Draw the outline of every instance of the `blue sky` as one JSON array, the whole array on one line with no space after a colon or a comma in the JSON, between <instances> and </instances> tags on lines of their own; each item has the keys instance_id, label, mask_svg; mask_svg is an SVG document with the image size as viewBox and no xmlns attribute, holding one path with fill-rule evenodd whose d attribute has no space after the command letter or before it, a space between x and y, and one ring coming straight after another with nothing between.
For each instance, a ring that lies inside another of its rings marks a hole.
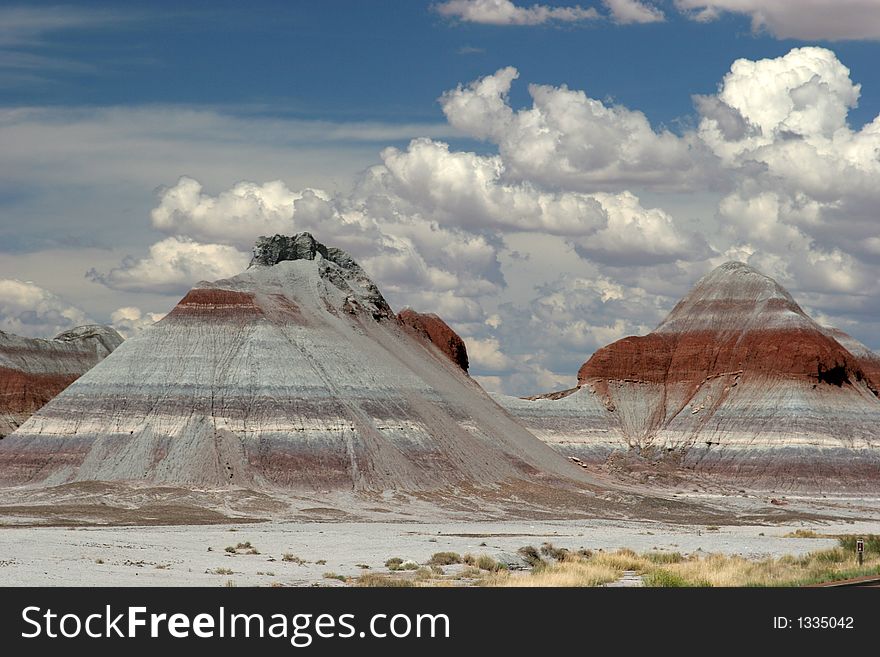
<instances>
[{"instance_id":1,"label":"blue sky","mask_svg":"<svg viewBox=\"0 0 880 657\"><path fill-rule=\"evenodd\" d=\"M649 330L700 275L726 259L743 259L780 279L813 314L880 348L880 234L875 227L880 175L873 122L880 112L880 8L865 0L806 0L809 10L775 0L606 0L525 4L508 0L255 2L33 2L0 6L0 329L44 336L80 321L112 322L132 334L166 311L194 281L235 273L255 235L264 230L310 230L355 252L395 305L440 312L469 340L475 372L488 388L525 393L566 384L592 350L616 338Z\"/></svg>"},{"instance_id":2,"label":"blue sky","mask_svg":"<svg viewBox=\"0 0 880 657\"><path fill-rule=\"evenodd\" d=\"M674 126L692 114L691 93L711 93L734 59L777 57L805 41L775 38L769 33L753 33L748 16L729 14L712 23L698 23L670 10L666 22L643 25L616 25L607 20L575 25L502 26L455 22L430 10L433 3L408 0L372 2L353 0L254 2L209 1L171 2L161 1L140 4L83 1L65 6L71 15L82 17L36 35L13 50L45 57L49 66L17 70L4 66L0 101L4 105L121 105L159 103L222 106L230 111L260 112L310 118L397 121L443 120L435 101L441 91L508 65L517 66L525 80L584 89L597 98L610 97L627 106L640 108L655 122ZM880 98L875 42L834 42L834 50L864 85L862 107L851 116L854 123L871 118ZM29 8L57 9L58 2L27 2ZM513 92L514 104L527 102L524 88ZM566 7L565 1L545 3Z\"/></svg>"}]
</instances>

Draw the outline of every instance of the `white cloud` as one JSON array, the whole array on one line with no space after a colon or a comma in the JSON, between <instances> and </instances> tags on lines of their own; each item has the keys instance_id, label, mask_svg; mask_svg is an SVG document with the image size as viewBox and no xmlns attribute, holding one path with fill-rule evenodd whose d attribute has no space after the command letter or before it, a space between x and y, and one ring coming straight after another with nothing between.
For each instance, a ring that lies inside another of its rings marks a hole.
<instances>
[{"instance_id":1,"label":"white cloud","mask_svg":"<svg viewBox=\"0 0 880 657\"><path fill-rule=\"evenodd\" d=\"M828 49L804 48L774 59L735 62L714 94L697 97L698 126L675 133L653 125L637 110L602 102L564 86L531 85L531 106L513 108L508 93L519 72L510 67L445 93L441 100L450 132L490 142L479 154L427 136L385 148L343 193L336 184L312 189L298 176L247 174L252 183L224 178L244 162L266 162L232 156L223 176L206 164L207 178L148 173L166 182L152 215L152 227L167 235L147 252L132 247L103 257L91 279L140 296L113 300L118 325L133 327L148 320L140 308L167 310L148 293L180 294L196 281L233 275L244 269L253 240L260 233L311 231L325 243L347 249L375 279L395 309L406 305L442 316L473 345L473 373L497 389L523 394L573 385L576 370L594 349L625 335L649 331L700 275L729 258L742 259L780 280L812 311L829 318L880 329L872 310L880 301L880 237L875 216L880 203L880 118L856 128L848 123L861 91L844 65ZM101 143L93 159L115 161L106 127L91 126ZM0 152L0 174L15 177L15 156ZM168 131L199 150L198 140L187 141L177 114ZM284 154L256 131L261 152ZM87 132L63 159L70 165L78 148L88 148ZM40 156L51 170L58 146ZM208 144L220 138L214 127L201 133ZM128 149L130 129L114 123ZM100 170L115 187L120 173ZM136 254L114 268L119 252ZM13 138L13 153L28 153ZM161 125L147 125L150 136Z\"/></svg>"},{"instance_id":2,"label":"white cloud","mask_svg":"<svg viewBox=\"0 0 880 657\"><path fill-rule=\"evenodd\" d=\"M519 25L538 25L555 22L572 23L599 19L599 13L593 8L583 8L579 5L556 7L537 4L527 7L518 6L510 0L448 0L434 6L435 10L443 16L467 22L502 26Z\"/></svg>"},{"instance_id":3,"label":"white cloud","mask_svg":"<svg viewBox=\"0 0 880 657\"><path fill-rule=\"evenodd\" d=\"M291 232L293 227L292 220L295 202L304 196L300 193L293 193L280 181L267 182L260 185L243 181L215 197L204 193L201 183L189 177L181 177L174 186L162 190L160 205L151 211L152 225L159 230L174 235L185 234L197 239L244 245L252 243L255 236Z\"/></svg>"},{"instance_id":4,"label":"white cloud","mask_svg":"<svg viewBox=\"0 0 880 657\"><path fill-rule=\"evenodd\" d=\"M249 255L229 246L214 244L203 244L184 237L169 237L151 246L147 257L138 259L129 257L118 267L104 274L91 269L88 275L91 279L115 289L137 292L148 291L167 293L184 293L200 280L215 280L236 275L246 268L250 259Z\"/></svg>"},{"instance_id":5,"label":"white cloud","mask_svg":"<svg viewBox=\"0 0 880 657\"><path fill-rule=\"evenodd\" d=\"M592 195L601 205L608 218L607 226L598 231L595 236L573 240L576 250L589 259L617 266L625 266L629 264L652 264L682 260L703 260L712 252L704 238L697 234L689 234L678 227L673 217L659 208L644 208L636 196L628 192L616 194L598 194Z\"/></svg>"},{"instance_id":6,"label":"white cloud","mask_svg":"<svg viewBox=\"0 0 880 657\"><path fill-rule=\"evenodd\" d=\"M513 361L504 354L501 350L500 344L497 338L488 338L482 339L464 336L464 340L467 347L469 362L475 367L487 372L499 372L507 370L513 365Z\"/></svg>"},{"instance_id":7,"label":"white cloud","mask_svg":"<svg viewBox=\"0 0 880 657\"><path fill-rule=\"evenodd\" d=\"M123 337L128 338L151 326L166 315L163 313L143 312L139 307L128 306L119 308L111 314L111 324Z\"/></svg>"},{"instance_id":8,"label":"white cloud","mask_svg":"<svg viewBox=\"0 0 880 657\"><path fill-rule=\"evenodd\" d=\"M702 22L715 20L726 12L749 16L754 31L768 31L779 39L792 38L806 40L824 39L829 40L880 40L880 14L876 0L676 0L676 6L694 19Z\"/></svg>"},{"instance_id":9,"label":"white cloud","mask_svg":"<svg viewBox=\"0 0 880 657\"><path fill-rule=\"evenodd\" d=\"M611 13L612 20L619 24L642 24L659 22L663 22L665 18L663 11L649 3L638 0L602 0Z\"/></svg>"},{"instance_id":10,"label":"white cloud","mask_svg":"<svg viewBox=\"0 0 880 657\"><path fill-rule=\"evenodd\" d=\"M795 49L779 58L756 61L736 60L711 103L699 102L703 115L699 128L700 137L721 159L724 165L739 182L735 191L721 202L720 211L728 234L780 253L795 247L831 257L836 252L869 262L880 259L874 249L878 235L875 220L880 197L880 116L857 131L848 125L848 112L857 105L861 87L850 79L850 72L830 50L814 47ZM741 129L729 129L738 122Z\"/></svg>"},{"instance_id":11,"label":"white cloud","mask_svg":"<svg viewBox=\"0 0 880 657\"><path fill-rule=\"evenodd\" d=\"M519 75L515 68L507 67L469 84L444 93L439 101L450 124L467 134L496 144L510 176L525 179L548 186L585 191L605 190L633 185L671 189L705 186L707 177L712 173L714 160L690 132L680 137L667 130L654 130L644 113L621 106L611 106L564 85L557 87L533 84L528 87L533 107L516 111L510 106L508 95L512 83Z\"/></svg>"},{"instance_id":12,"label":"white cloud","mask_svg":"<svg viewBox=\"0 0 880 657\"><path fill-rule=\"evenodd\" d=\"M63 331L76 326L92 323L91 319L81 310L45 289L32 283L13 279L0 279L0 330L11 333L31 337L53 337Z\"/></svg>"}]
</instances>

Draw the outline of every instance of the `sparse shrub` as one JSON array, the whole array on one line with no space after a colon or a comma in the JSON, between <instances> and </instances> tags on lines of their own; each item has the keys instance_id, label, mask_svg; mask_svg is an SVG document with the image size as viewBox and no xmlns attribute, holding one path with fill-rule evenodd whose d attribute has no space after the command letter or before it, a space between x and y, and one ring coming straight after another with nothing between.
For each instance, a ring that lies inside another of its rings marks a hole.
<instances>
[{"instance_id":1,"label":"sparse shrub","mask_svg":"<svg viewBox=\"0 0 880 657\"><path fill-rule=\"evenodd\" d=\"M403 559L397 557L388 559L385 563L385 565L389 570L394 571L399 570L402 563L403 563Z\"/></svg>"},{"instance_id":2,"label":"sparse shrub","mask_svg":"<svg viewBox=\"0 0 880 657\"><path fill-rule=\"evenodd\" d=\"M480 578L483 574L483 572L476 568L471 566L467 566L457 575L457 579L476 579Z\"/></svg>"},{"instance_id":3,"label":"sparse shrub","mask_svg":"<svg viewBox=\"0 0 880 657\"><path fill-rule=\"evenodd\" d=\"M414 576L414 580L421 581L430 580L433 576L432 570L426 567L421 567L415 571Z\"/></svg>"},{"instance_id":4,"label":"sparse shrub","mask_svg":"<svg viewBox=\"0 0 880 657\"><path fill-rule=\"evenodd\" d=\"M370 569L370 566L366 564L362 563L355 564L356 566L357 567L366 570L366 569Z\"/></svg>"},{"instance_id":5,"label":"sparse shrub","mask_svg":"<svg viewBox=\"0 0 880 657\"><path fill-rule=\"evenodd\" d=\"M400 578L376 573L369 573L360 577L355 580L355 585L361 587L409 587L413 586L412 582L404 578Z\"/></svg>"},{"instance_id":6,"label":"sparse shrub","mask_svg":"<svg viewBox=\"0 0 880 657\"><path fill-rule=\"evenodd\" d=\"M480 555L477 559L475 564L477 568L487 571L492 572L499 570L499 565L497 561L491 557L487 555Z\"/></svg>"},{"instance_id":7,"label":"sparse shrub","mask_svg":"<svg viewBox=\"0 0 880 657\"><path fill-rule=\"evenodd\" d=\"M433 574L441 576L444 575L444 571L442 567L435 565L431 565L430 568Z\"/></svg>"},{"instance_id":8,"label":"sparse shrub","mask_svg":"<svg viewBox=\"0 0 880 657\"><path fill-rule=\"evenodd\" d=\"M282 561L284 562L293 563L297 565L302 565L307 563L304 559L292 553L284 553L282 556Z\"/></svg>"},{"instance_id":9,"label":"sparse shrub","mask_svg":"<svg viewBox=\"0 0 880 657\"><path fill-rule=\"evenodd\" d=\"M233 554L236 554L237 551L235 546L228 546L225 548L225 552Z\"/></svg>"},{"instance_id":10,"label":"sparse shrub","mask_svg":"<svg viewBox=\"0 0 880 657\"><path fill-rule=\"evenodd\" d=\"M538 549L533 546L526 546L519 548L518 552L532 568L538 568L546 564L545 563L540 554Z\"/></svg>"},{"instance_id":11,"label":"sparse shrub","mask_svg":"<svg viewBox=\"0 0 880 657\"><path fill-rule=\"evenodd\" d=\"M470 553L466 553L462 558L462 563L469 566L475 566L476 562L476 557Z\"/></svg>"},{"instance_id":12,"label":"sparse shrub","mask_svg":"<svg viewBox=\"0 0 880 657\"><path fill-rule=\"evenodd\" d=\"M540 554L558 561L564 560L568 552L568 550L564 548L555 548L551 542L544 542L540 549Z\"/></svg>"},{"instance_id":13,"label":"sparse shrub","mask_svg":"<svg viewBox=\"0 0 880 657\"><path fill-rule=\"evenodd\" d=\"M222 575L232 575L234 571L228 568L219 567L214 569L213 571L207 571L211 574Z\"/></svg>"},{"instance_id":14,"label":"sparse shrub","mask_svg":"<svg viewBox=\"0 0 880 657\"><path fill-rule=\"evenodd\" d=\"M323 578L328 579L333 579L338 580L342 582L346 582L348 578L346 576L338 574L334 572L323 572Z\"/></svg>"},{"instance_id":15,"label":"sparse shrub","mask_svg":"<svg viewBox=\"0 0 880 657\"><path fill-rule=\"evenodd\" d=\"M712 525L706 527L706 531L719 531L720 529L720 527L718 526Z\"/></svg>"},{"instance_id":16,"label":"sparse shrub","mask_svg":"<svg viewBox=\"0 0 880 657\"><path fill-rule=\"evenodd\" d=\"M462 563L461 557L458 553L446 551L448 552L440 552L434 553L427 564L443 566Z\"/></svg>"},{"instance_id":17,"label":"sparse shrub","mask_svg":"<svg viewBox=\"0 0 880 657\"><path fill-rule=\"evenodd\" d=\"M657 551L646 553L642 556L646 559L655 564L669 564L678 563L684 560L684 556L678 552L662 552Z\"/></svg>"},{"instance_id":18,"label":"sparse shrub","mask_svg":"<svg viewBox=\"0 0 880 657\"><path fill-rule=\"evenodd\" d=\"M322 559L315 561L316 566L317 565L324 565L326 564L326 560Z\"/></svg>"},{"instance_id":19,"label":"sparse shrub","mask_svg":"<svg viewBox=\"0 0 880 657\"><path fill-rule=\"evenodd\" d=\"M412 560L406 560L400 565L399 570L416 570L420 567L418 563Z\"/></svg>"},{"instance_id":20,"label":"sparse shrub","mask_svg":"<svg viewBox=\"0 0 880 657\"><path fill-rule=\"evenodd\" d=\"M658 569L646 574L643 578L643 582L646 587L687 587L692 585L682 576L663 569Z\"/></svg>"},{"instance_id":21,"label":"sparse shrub","mask_svg":"<svg viewBox=\"0 0 880 657\"><path fill-rule=\"evenodd\" d=\"M235 582L232 580L227 580L224 585L224 587L229 588L235 588L236 586Z\"/></svg>"},{"instance_id":22,"label":"sparse shrub","mask_svg":"<svg viewBox=\"0 0 880 657\"><path fill-rule=\"evenodd\" d=\"M793 532L789 532L782 537L787 538L791 538L810 539L821 538L822 536L816 532L812 530L806 529L798 529Z\"/></svg>"},{"instance_id":23,"label":"sparse shrub","mask_svg":"<svg viewBox=\"0 0 880 657\"><path fill-rule=\"evenodd\" d=\"M100 565L104 564L104 560L102 558L98 558L94 560L96 564Z\"/></svg>"}]
</instances>

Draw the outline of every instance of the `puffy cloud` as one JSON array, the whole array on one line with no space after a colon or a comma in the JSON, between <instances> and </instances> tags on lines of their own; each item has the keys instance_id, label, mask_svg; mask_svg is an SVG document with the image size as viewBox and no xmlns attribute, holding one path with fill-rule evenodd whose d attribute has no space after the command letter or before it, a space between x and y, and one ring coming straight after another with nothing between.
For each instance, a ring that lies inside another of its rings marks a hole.
<instances>
[{"instance_id":1,"label":"puffy cloud","mask_svg":"<svg viewBox=\"0 0 880 657\"><path fill-rule=\"evenodd\" d=\"M514 111L510 105L508 96L512 83L519 75L515 68L506 67L491 75L444 93L440 100L444 112L451 125L474 137L496 143L509 175L552 187L590 191L629 186L668 188L690 188L704 186L713 169L714 158L690 132L680 137L666 130L655 131L643 113L620 106L611 106L565 86L529 85L532 108Z\"/></svg>"},{"instance_id":2,"label":"puffy cloud","mask_svg":"<svg viewBox=\"0 0 880 657\"><path fill-rule=\"evenodd\" d=\"M239 273L245 269L250 259L248 255L232 247L216 244L202 244L185 237L170 237L151 246L147 257L138 259L131 257L125 259L120 267L111 270L105 274L92 270L87 274L89 278L115 289L137 292L148 291L167 293L184 293L196 283L202 280L214 280L229 277Z\"/></svg>"},{"instance_id":3,"label":"puffy cloud","mask_svg":"<svg viewBox=\"0 0 880 657\"><path fill-rule=\"evenodd\" d=\"M448 0L433 7L441 15L467 22L502 26L519 25L539 25L553 22L570 23L599 19L599 13L593 8L583 8L579 5L558 7L536 4L529 7L518 6L510 0Z\"/></svg>"},{"instance_id":4,"label":"puffy cloud","mask_svg":"<svg viewBox=\"0 0 880 657\"><path fill-rule=\"evenodd\" d=\"M703 236L685 232L679 228L671 215L659 208L645 209L636 196L628 192L617 194L598 194L592 195L601 205L608 219L607 225L593 236L573 240L576 250L585 257L602 263L620 266L631 264L654 264L679 260L704 260L712 251Z\"/></svg>"},{"instance_id":5,"label":"puffy cloud","mask_svg":"<svg viewBox=\"0 0 880 657\"><path fill-rule=\"evenodd\" d=\"M757 61L737 60L723 80L715 97L697 102L703 114L699 127L700 138L720 157L730 174L739 180L736 190L722 201L719 211L729 235L768 250L790 253L795 246L815 252L841 252L868 262L880 262L880 253L876 253L876 208L880 201L880 116L856 131L847 122L848 113L858 102L861 87L850 79L850 72L830 50L812 47L795 49L782 57Z\"/></svg>"},{"instance_id":6,"label":"puffy cloud","mask_svg":"<svg viewBox=\"0 0 880 657\"><path fill-rule=\"evenodd\" d=\"M13 279L0 279L0 330L7 332L30 337L52 337L65 330L82 325L92 323L91 319L81 310L49 291L32 283Z\"/></svg>"},{"instance_id":7,"label":"puffy cloud","mask_svg":"<svg viewBox=\"0 0 880 657\"><path fill-rule=\"evenodd\" d=\"M509 369L513 365L513 361L509 358L501 351L500 344L497 338L487 338L483 339L468 337L464 338L467 347L469 360L475 367L483 371L494 372L504 371Z\"/></svg>"},{"instance_id":8,"label":"puffy cloud","mask_svg":"<svg viewBox=\"0 0 880 657\"><path fill-rule=\"evenodd\" d=\"M603 2L609 10L614 21L619 24L640 24L662 22L665 20L665 16L661 9L654 6L649 3L638 0L603 0Z\"/></svg>"},{"instance_id":9,"label":"puffy cloud","mask_svg":"<svg viewBox=\"0 0 880 657\"><path fill-rule=\"evenodd\" d=\"M294 194L280 181L269 182L259 185L248 182L241 182L215 197L205 194L200 182L188 177L181 177L175 185L162 191L160 204L151 211L152 225L161 231L175 235L185 234L197 239L230 243L252 242L255 235L262 235L291 232L294 201L302 198L302 194Z\"/></svg>"},{"instance_id":10,"label":"puffy cloud","mask_svg":"<svg viewBox=\"0 0 880 657\"><path fill-rule=\"evenodd\" d=\"M880 39L880 13L874 0L759 0L676 0L676 6L695 20L705 22L715 20L726 12L749 16L754 31L767 31L781 39L793 38L807 40L843 40Z\"/></svg>"},{"instance_id":11,"label":"puffy cloud","mask_svg":"<svg viewBox=\"0 0 880 657\"><path fill-rule=\"evenodd\" d=\"M91 277L117 289L181 292L198 279L233 275L246 266L246 253L257 234L310 230L326 243L347 249L377 282L394 307L408 306L442 315L468 342L475 377L494 389L521 395L573 385L578 366L597 348L625 335L648 332L704 272L728 259L740 259L781 280L810 311L844 324L858 318L863 326L880 325L867 309L880 301L880 238L875 221L880 199L880 118L857 129L848 124L848 113L858 102L860 88L832 51L804 47L774 59L735 62L714 94L696 97L699 125L678 134L653 127L641 111L603 103L568 87L530 86L531 107L514 109L507 95L519 72L509 67L445 93L440 100L452 129L497 146L482 153L456 149L437 139L417 138L404 147L384 148L380 161L362 172L348 194L293 188L282 182L241 182L209 192L196 180L185 177L161 190L152 225L168 235L141 258L129 258L119 268ZM132 313L118 316L119 325L142 322Z\"/></svg>"},{"instance_id":12,"label":"puffy cloud","mask_svg":"<svg viewBox=\"0 0 880 657\"><path fill-rule=\"evenodd\" d=\"M166 315L163 313L143 312L139 307L128 306L119 308L111 314L111 324L123 337L127 338L151 326Z\"/></svg>"}]
</instances>

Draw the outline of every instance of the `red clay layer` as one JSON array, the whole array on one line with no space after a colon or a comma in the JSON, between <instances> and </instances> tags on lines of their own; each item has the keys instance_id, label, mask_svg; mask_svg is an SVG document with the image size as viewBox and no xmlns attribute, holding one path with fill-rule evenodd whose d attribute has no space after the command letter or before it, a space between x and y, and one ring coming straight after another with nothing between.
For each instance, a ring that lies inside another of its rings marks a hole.
<instances>
[{"instance_id":1,"label":"red clay layer","mask_svg":"<svg viewBox=\"0 0 880 657\"><path fill-rule=\"evenodd\" d=\"M29 414L36 411L78 378L77 374L35 374L7 368L0 367L0 411L13 414L25 413Z\"/></svg>"},{"instance_id":2,"label":"red clay layer","mask_svg":"<svg viewBox=\"0 0 880 657\"><path fill-rule=\"evenodd\" d=\"M787 330L780 329L737 332L702 331L680 334L653 333L643 337L626 337L599 350L578 370L579 385L598 379L630 380L652 383L702 382L708 376L741 371L745 374L771 374L784 377L807 378L836 384L865 378L862 363L835 340L819 332L801 329Z\"/></svg>"},{"instance_id":3,"label":"red clay layer","mask_svg":"<svg viewBox=\"0 0 880 657\"><path fill-rule=\"evenodd\" d=\"M209 317L214 320L218 319L256 317L263 315L263 311L256 302L253 294L228 290L212 288L198 288L190 291L169 314L170 317Z\"/></svg>"},{"instance_id":4,"label":"red clay layer","mask_svg":"<svg viewBox=\"0 0 880 657\"><path fill-rule=\"evenodd\" d=\"M434 314L425 314L406 308L396 315L400 323L409 328L416 334L434 344L454 363L467 373L469 365L467 352L465 343L456 332L447 325L441 318Z\"/></svg>"}]
</instances>

